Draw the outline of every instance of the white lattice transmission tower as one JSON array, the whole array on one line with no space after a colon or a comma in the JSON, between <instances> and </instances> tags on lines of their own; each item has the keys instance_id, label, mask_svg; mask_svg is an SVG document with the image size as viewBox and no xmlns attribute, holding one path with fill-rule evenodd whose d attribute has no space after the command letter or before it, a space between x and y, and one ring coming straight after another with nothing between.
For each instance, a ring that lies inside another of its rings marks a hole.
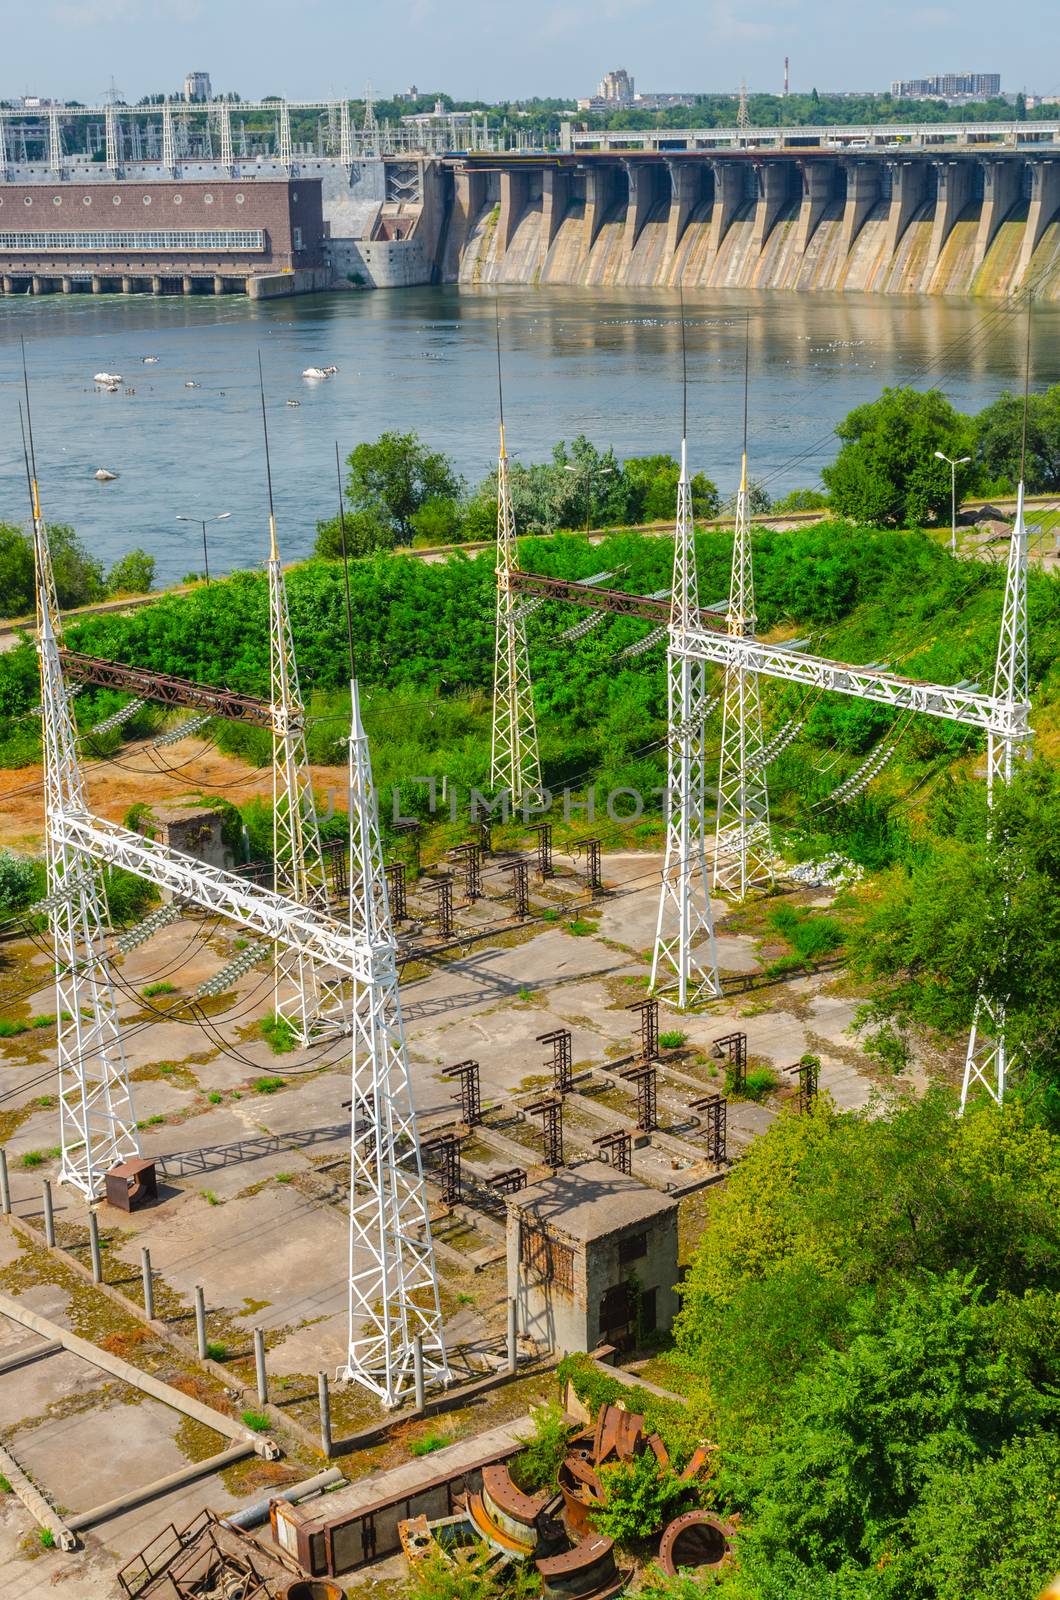
<instances>
[{"instance_id":1,"label":"white lattice transmission tower","mask_svg":"<svg viewBox=\"0 0 1060 1600\"><path fill-rule=\"evenodd\" d=\"M327 911L326 877L306 746L304 705L301 698L283 571L278 549L274 512L269 511L270 551L268 562L270 651L270 704L273 738L273 832L275 887L278 893L304 906ZM299 1044L307 1045L322 1032L345 1026L342 975L333 968L324 967L305 951L278 945L275 970L275 1012L287 1022Z\"/></svg>"},{"instance_id":2,"label":"white lattice transmission tower","mask_svg":"<svg viewBox=\"0 0 1060 1600\"><path fill-rule=\"evenodd\" d=\"M90 1202L101 1196L106 1170L140 1153L135 1114L107 960L104 911L105 900L99 867L88 851L66 836L64 818L88 814L77 748L77 736L59 655L60 627L46 527L41 513L35 470L31 478L41 692L47 887L46 903L54 952L61 1163L59 1180L77 1189Z\"/></svg>"},{"instance_id":3,"label":"white lattice transmission tower","mask_svg":"<svg viewBox=\"0 0 1060 1600\"><path fill-rule=\"evenodd\" d=\"M771 888L774 882L759 675L738 663L726 669L724 677L723 715L715 838L715 882L736 897L742 899L754 890ZM730 637L746 639L755 637L756 620L748 501L747 456L744 449L737 497L727 626Z\"/></svg>"},{"instance_id":4,"label":"white lattice transmission tower","mask_svg":"<svg viewBox=\"0 0 1060 1600\"><path fill-rule=\"evenodd\" d=\"M1010 543L1000 634L993 686L994 700L1011 708L1027 704L1029 692L1027 597L1028 548L1024 512L1024 486L1022 478L1018 490L1016 516ZM986 981L982 982L977 998L967 1050L959 1107L963 1114L970 1095L978 1085L999 1105L1004 1101L1010 1058L1006 1036L1007 995L990 993ZM1018 759L1031 753L1028 738L1006 737L990 731L987 737L987 781L988 805L993 808L998 786L1012 781ZM1005 960L1007 935L1004 915L997 936L1001 963Z\"/></svg>"},{"instance_id":5,"label":"white lattice transmission tower","mask_svg":"<svg viewBox=\"0 0 1060 1600\"><path fill-rule=\"evenodd\" d=\"M706 662L692 658L685 649L688 632L698 625L698 584L690 481L688 476L686 441L682 438L680 479L678 484L669 647L667 656L668 730L667 835L650 985L650 991L683 1007L719 997L720 991L705 849L705 723L707 711Z\"/></svg>"},{"instance_id":6,"label":"white lattice transmission tower","mask_svg":"<svg viewBox=\"0 0 1060 1600\"><path fill-rule=\"evenodd\" d=\"M512 575L518 568L518 552L503 421L501 423L497 473L498 511L497 515L495 668L490 779L493 790L507 790L513 807L541 793L541 778L524 610L512 585Z\"/></svg>"},{"instance_id":7,"label":"white lattice transmission tower","mask_svg":"<svg viewBox=\"0 0 1060 1600\"><path fill-rule=\"evenodd\" d=\"M438 1385L449 1381L428 1209L400 1003L395 943L390 915L370 754L361 718L358 685L351 682L352 715L349 760L350 876L350 932L365 944L365 961L355 965L353 988L353 1076L348 1358L339 1376L361 1384L393 1408L414 1391L417 1344L422 1351L425 1382Z\"/></svg>"}]
</instances>

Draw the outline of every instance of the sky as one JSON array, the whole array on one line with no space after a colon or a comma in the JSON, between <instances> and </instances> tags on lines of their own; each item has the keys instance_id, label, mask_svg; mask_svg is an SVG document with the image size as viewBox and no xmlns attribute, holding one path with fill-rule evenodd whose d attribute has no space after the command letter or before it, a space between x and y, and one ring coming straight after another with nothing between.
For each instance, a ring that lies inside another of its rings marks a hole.
<instances>
[{"instance_id":1,"label":"sky","mask_svg":"<svg viewBox=\"0 0 1060 1600\"><path fill-rule=\"evenodd\" d=\"M780 92L785 54L790 55L792 90L887 88L892 79L959 70L1001 71L1003 89L1060 93L1060 40L1054 0L1024 0L1016 28L1008 8L987 0L854 6L847 0L614 0L543 0L532 6L506 0L401 0L369 5L357 0L179 0L164 6L148 0L0 0L0 98L25 93L100 103L113 81L125 99L174 88L191 68L209 70L215 89L254 98L271 93L307 99L360 94L369 81L378 97L415 83L423 90L443 89L458 98L500 99L539 95L569 96L591 94L605 70L624 65L641 91L735 90L744 78L752 90Z\"/></svg>"}]
</instances>

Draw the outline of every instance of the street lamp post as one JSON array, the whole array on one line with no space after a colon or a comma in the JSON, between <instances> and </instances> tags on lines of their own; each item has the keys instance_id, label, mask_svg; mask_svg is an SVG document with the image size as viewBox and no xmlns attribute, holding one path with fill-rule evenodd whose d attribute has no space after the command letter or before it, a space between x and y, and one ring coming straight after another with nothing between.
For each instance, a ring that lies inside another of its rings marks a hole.
<instances>
[{"instance_id":1,"label":"street lamp post","mask_svg":"<svg viewBox=\"0 0 1060 1600\"><path fill-rule=\"evenodd\" d=\"M585 534L589 536L590 526L591 486L594 470L591 466L582 467L565 463L564 470L576 476L584 476L586 497L585 524ZM615 469L610 466L602 466L595 469L595 475L605 475L613 473Z\"/></svg>"},{"instance_id":2,"label":"street lamp post","mask_svg":"<svg viewBox=\"0 0 1060 1600\"><path fill-rule=\"evenodd\" d=\"M212 523L226 520L232 515L229 511L209 518L193 517L177 515L175 520L188 523L197 523L201 526L203 545L205 582L209 586L210 579L208 561L207 535L206 530L208 522Z\"/></svg>"},{"instance_id":3,"label":"street lamp post","mask_svg":"<svg viewBox=\"0 0 1060 1600\"><path fill-rule=\"evenodd\" d=\"M951 467L951 553L955 556L957 552L956 535L956 469L958 465L967 464L972 458L966 457L954 459L950 458L937 449L934 457L948 463Z\"/></svg>"}]
</instances>

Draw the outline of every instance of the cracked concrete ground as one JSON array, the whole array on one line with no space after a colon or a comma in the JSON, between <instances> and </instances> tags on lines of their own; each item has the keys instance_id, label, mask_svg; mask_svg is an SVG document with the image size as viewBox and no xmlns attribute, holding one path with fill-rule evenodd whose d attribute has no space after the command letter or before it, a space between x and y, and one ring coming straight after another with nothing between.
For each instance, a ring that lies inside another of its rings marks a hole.
<instances>
[{"instance_id":1,"label":"cracked concrete ground","mask_svg":"<svg viewBox=\"0 0 1060 1600\"><path fill-rule=\"evenodd\" d=\"M129 1216L101 1207L108 1280L137 1298L141 1245L151 1250L163 1318L189 1336L194 1288L203 1284L213 1337L245 1354L256 1325L268 1330L270 1372L293 1381L339 1365L345 1357L347 1281L346 1172L350 1070L348 1040L275 1056L256 1025L274 1004L271 968L253 968L214 1010L209 1038L195 1025L166 1016L237 953L237 932L190 919L172 924L121 961L118 997L144 1150L165 1163L162 1203ZM603 858L608 897L578 906L580 936L562 919L476 943L415 971L402 990L414 1095L421 1124L434 1127L455 1119L454 1087L443 1067L470 1057L481 1063L482 1100L510 1118L518 1094L548 1086L550 1051L535 1036L567 1026L576 1069L591 1064L601 1084L611 1062L637 1048L639 1020L625 1008L644 997L657 908L659 856L628 850ZM708 1056L711 1040L736 1028L746 1030L750 1055L782 1070L811 1048L821 1059L821 1085L842 1108L867 1106L879 1077L850 1032L856 1005L829 973L747 988L762 967L754 935L721 926L717 960L732 985L707 1011L678 1016L663 1010L659 1025L685 1034L687 1051L659 1074L663 1120L692 1096L723 1086L723 1069ZM98 1407L37 1425L23 1440L34 1475L62 1503L78 1507L78 1476L92 1472L91 1500L99 1501L137 1455L152 1478L169 1469L180 1452L171 1414L151 1401L130 1405L102 1393ZM0 1041L0 1106L16 1213L40 1223L42 1176L57 1176L53 1027ZM503 1334L503 1267L473 1270L498 1231L486 1224L439 1255L449 1337L475 1351L495 1349ZM114 1573L114 1552L131 1553L165 1522L186 1520L204 1503L226 1508L234 1498L215 1478L148 1506L88 1535L76 1594L95 1600L95 1571ZM0 1593L23 1600L50 1592L69 1558L42 1551L31 1561L19 1543L32 1528L11 1496L0 1496ZM67 1356L0 1378L0 1428L46 1414L50 1397L78 1396L90 1381ZM36 949L4 946L1 985L9 991L31 976L43 986L10 1014L25 1020L54 1008L47 963ZM632 1091L620 1082L593 1105L571 1102L572 1140L580 1146L633 1106ZM780 1102L729 1102L730 1147L737 1151L770 1124ZM55 1189L60 1236L85 1259L86 1213L79 1196ZM70 1296L53 1283L18 1280L27 1304L60 1321L71 1317ZM541 1147L537 1123L510 1121L503 1134L528 1163ZM19 1243L0 1228L0 1289L19 1266ZM546 899L532 882L535 905L570 903L573 880L559 879ZM665 1183L672 1157L653 1149L652 1176ZM503 915L507 901L477 906L478 924ZM475 1159L485 1168L513 1163L484 1147ZM143 988L164 980L177 992L144 999ZM255 1087L271 1077L284 1080L275 1093ZM729 908L715 901L719 924ZM8 1343L0 1323L0 1357Z\"/></svg>"}]
</instances>

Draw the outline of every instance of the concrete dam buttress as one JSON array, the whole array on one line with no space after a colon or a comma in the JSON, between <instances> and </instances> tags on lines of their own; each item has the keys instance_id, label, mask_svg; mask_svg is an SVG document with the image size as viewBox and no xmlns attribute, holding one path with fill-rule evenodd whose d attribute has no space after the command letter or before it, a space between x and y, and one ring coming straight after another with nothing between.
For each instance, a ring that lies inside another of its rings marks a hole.
<instances>
[{"instance_id":1,"label":"concrete dam buttress","mask_svg":"<svg viewBox=\"0 0 1060 1600\"><path fill-rule=\"evenodd\" d=\"M842 155L784 152L733 152L720 156L668 156L657 152L601 156L487 156L450 160L452 191L437 278L458 283L667 288L726 288L870 293L1005 296L1032 285L1043 298L1060 298L1060 156L1003 151Z\"/></svg>"}]
</instances>

